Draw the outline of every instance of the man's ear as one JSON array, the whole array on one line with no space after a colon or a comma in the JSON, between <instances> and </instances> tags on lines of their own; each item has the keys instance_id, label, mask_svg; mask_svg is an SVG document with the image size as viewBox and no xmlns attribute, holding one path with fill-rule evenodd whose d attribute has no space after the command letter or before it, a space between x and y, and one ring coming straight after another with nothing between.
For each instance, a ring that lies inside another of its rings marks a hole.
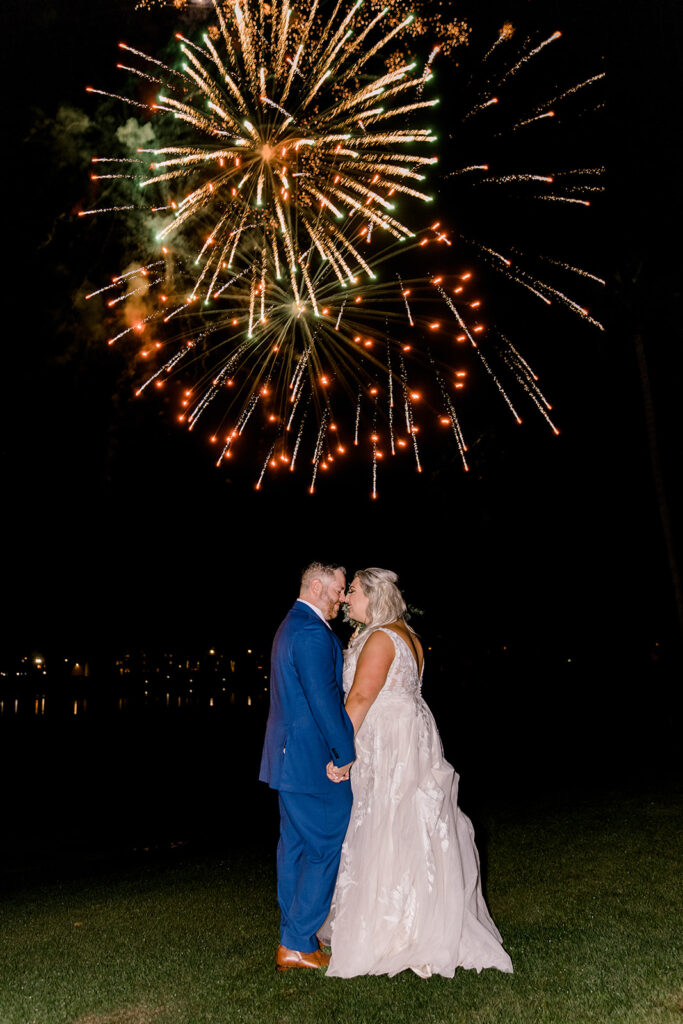
<instances>
[{"instance_id":1,"label":"man's ear","mask_svg":"<svg viewBox=\"0 0 683 1024\"><path fill-rule=\"evenodd\" d=\"M313 596L318 597L321 595L322 589L322 581L318 579L313 579L310 585L310 590Z\"/></svg>"}]
</instances>

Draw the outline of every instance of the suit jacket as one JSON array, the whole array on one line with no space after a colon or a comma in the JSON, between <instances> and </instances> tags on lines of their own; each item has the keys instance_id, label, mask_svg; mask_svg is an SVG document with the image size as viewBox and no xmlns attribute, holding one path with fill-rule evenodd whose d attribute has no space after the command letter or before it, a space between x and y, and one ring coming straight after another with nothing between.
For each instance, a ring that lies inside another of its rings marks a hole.
<instances>
[{"instance_id":1,"label":"suit jacket","mask_svg":"<svg viewBox=\"0 0 683 1024\"><path fill-rule=\"evenodd\" d=\"M343 706L342 668L343 656L341 644L332 630L305 604L297 602L287 615L277 631L272 648L270 686L270 706L259 778L275 789L303 793L326 793L332 784L326 775L325 766L331 759L338 767L354 760L353 726Z\"/></svg>"}]
</instances>

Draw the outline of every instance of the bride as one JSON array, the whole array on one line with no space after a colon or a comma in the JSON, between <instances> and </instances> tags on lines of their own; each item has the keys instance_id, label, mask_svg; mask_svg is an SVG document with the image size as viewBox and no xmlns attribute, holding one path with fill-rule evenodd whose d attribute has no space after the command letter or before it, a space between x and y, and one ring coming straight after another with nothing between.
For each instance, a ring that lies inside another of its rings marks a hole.
<instances>
[{"instance_id":1,"label":"bride","mask_svg":"<svg viewBox=\"0 0 683 1024\"><path fill-rule=\"evenodd\" d=\"M423 652L419 639L405 621L406 606L396 585L397 575L385 569L371 568L357 572L347 593L348 617L365 625L345 652L344 675L345 707L355 729L356 760L351 770L353 806L330 912L318 936L333 949L327 976L348 977L364 974L395 974L409 968L423 978L437 973L452 978L457 967L480 969L490 967L512 973L512 964L483 898L472 823L457 807L458 776L444 758L435 720L421 696ZM344 779L330 761L326 771L333 781Z\"/></svg>"}]
</instances>

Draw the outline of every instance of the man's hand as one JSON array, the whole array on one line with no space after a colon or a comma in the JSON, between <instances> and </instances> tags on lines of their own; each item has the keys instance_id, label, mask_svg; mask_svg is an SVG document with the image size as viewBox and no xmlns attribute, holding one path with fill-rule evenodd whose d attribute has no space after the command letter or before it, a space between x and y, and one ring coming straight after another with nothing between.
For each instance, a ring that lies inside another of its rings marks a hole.
<instances>
[{"instance_id":1,"label":"man's hand","mask_svg":"<svg viewBox=\"0 0 683 1024\"><path fill-rule=\"evenodd\" d=\"M326 767L326 773L328 778L335 783L348 780L351 766L355 762L351 762L345 766L336 767L331 760Z\"/></svg>"}]
</instances>

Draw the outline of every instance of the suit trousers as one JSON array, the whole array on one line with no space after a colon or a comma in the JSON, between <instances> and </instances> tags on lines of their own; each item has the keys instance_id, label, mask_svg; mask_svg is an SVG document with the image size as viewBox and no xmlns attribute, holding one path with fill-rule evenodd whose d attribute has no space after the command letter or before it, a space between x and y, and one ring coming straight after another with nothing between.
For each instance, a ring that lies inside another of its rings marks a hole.
<instances>
[{"instance_id":1,"label":"suit trousers","mask_svg":"<svg viewBox=\"0 0 683 1024\"><path fill-rule=\"evenodd\" d=\"M281 912L281 944L290 949L308 953L318 949L317 932L328 915L340 860L341 848L348 825L352 802L350 781L331 783L329 793L309 794L279 791L280 823L280 836L277 851L278 900Z\"/></svg>"}]
</instances>

